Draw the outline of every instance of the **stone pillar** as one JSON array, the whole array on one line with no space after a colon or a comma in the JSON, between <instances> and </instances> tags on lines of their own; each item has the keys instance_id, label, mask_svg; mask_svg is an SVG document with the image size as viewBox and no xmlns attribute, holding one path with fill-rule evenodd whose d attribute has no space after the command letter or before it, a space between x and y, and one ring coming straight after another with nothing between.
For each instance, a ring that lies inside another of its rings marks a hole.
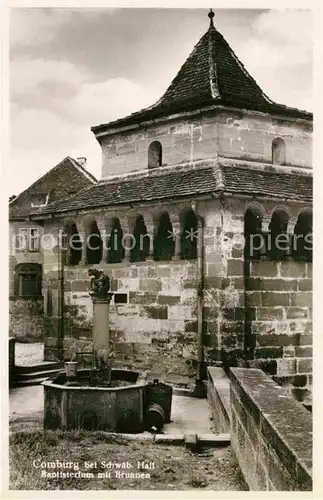
<instances>
[{"instance_id":1,"label":"stone pillar","mask_svg":"<svg viewBox=\"0 0 323 500\"><path fill-rule=\"evenodd\" d=\"M108 365L109 361L110 349L109 320L109 305L113 294L110 293L102 297L93 295L91 296L93 305L93 327L92 331L93 349L95 359L99 364L104 362L104 365Z\"/></svg>"},{"instance_id":2,"label":"stone pillar","mask_svg":"<svg viewBox=\"0 0 323 500\"><path fill-rule=\"evenodd\" d=\"M108 241L111 230L111 228L110 227L110 232L108 231L106 223L104 219L98 220L97 221L97 225L100 232L102 243L102 255L101 259L100 264L106 264L108 259Z\"/></svg>"},{"instance_id":3,"label":"stone pillar","mask_svg":"<svg viewBox=\"0 0 323 500\"><path fill-rule=\"evenodd\" d=\"M293 234L294 236L294 231L297 220L296 218L290 218L288 222L287 229L287 233L289 240L289 245L286 254L287 255L289 256L293 254L293 250L296 250L296 248L292 248L295 246L294 239Z\"/></svg>"},{"instance_id":4,"label":"stone pillar","mask_svg":"<svg viewBox=\"0 0 323 500\"><path fill-rule=\"evenodd\" d=\"M145 219L145 224L147 229L147 233L149 237L149 249L148 254L146 258L146 260L150 261L153 260L154 256L154 247L155 227L154 223L153 218L151 218L146 216Z\"/></svg>"},{"instance_id":5,"label":"stone pillar","mask_svg":"<svg viewBox=\"0 0 323 500\"><path fill-rule=\"evenodd\" d=\"M266 255L268 250L267 245L270 245L270 241L269 234L270 230L269 227L271 220L270 218L264 218L262 221L262 235L263 233L264 240L260 253L262 255Z\"/></svg>"},{"instance_id":6,"label":"stone pillar","mask_svg":"<svg viewBox=\"0 0 323 500\"><path fill-rule=\"evenodd\" d=\"M86 265L87 263L87 253L86 238L86 234L83 228L84 227L80 228L78 232L79 232L80 239L82 242L82 254L81 259L79 263L79 265Z\"/></svg>"},{"instance_id":7,"label":"stone pillar","mask_svg":"<svg viewBox=\"0 0 323 500\"><path fill-rule=\"evenodd\" d=\"M175 244L174 255L173 259L176 260L180 260L181 256L181 227L180 220L178 215L174 215L170 217L170 219L172 224L173 232L173 236Z\"/></svg>"},{"instance_id":8,"label":"stone pillar","mask_svg":"<svg viewBox=\"0 0 323 500\"><path fill-rule=\"evenodd\" d=\"M123 242L125 250L125 261L130 262L131 260L131 249L133 241L132 235L133 235L134 228L135 222L135 217L131 216L127 218L124 217L119 219L123 230Z\"/></svg>"}]
</instances>

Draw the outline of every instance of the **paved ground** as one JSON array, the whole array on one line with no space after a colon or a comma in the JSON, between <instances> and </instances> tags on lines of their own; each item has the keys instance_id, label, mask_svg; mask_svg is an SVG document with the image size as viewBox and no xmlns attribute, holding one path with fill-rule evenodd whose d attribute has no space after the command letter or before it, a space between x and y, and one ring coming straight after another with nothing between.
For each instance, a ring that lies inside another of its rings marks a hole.
<instances>
[{"instance_id":1,"label":"paved ground","mask_svg":"<svg viewBox=\"0 0 323 500\"><path fill-rule=\"evenodd\" d=\"M24 343L16 342L15 347L15 364L19 366L24 365L31 365L43 362L43 352L44 348L43 343Z\"/></svg>"},{"instance_id":2,"label":"paved ground","mask_svg":"<svg viewBox=\"0 0 323 500\"><path fill-rule=\"evenodd\" d=\"M212 432L212 422L210 419L210 414L207 400L174 395L172 401L172 415L171 413L172 422L164 426L164 433L166 434L207 433ZM10 390L9 400L10 414L10 424L26 422L42 423L43 417L44 402L43 398L43 386L42 385L31 386L14 388Z\"/></svg>"}]
</instances>

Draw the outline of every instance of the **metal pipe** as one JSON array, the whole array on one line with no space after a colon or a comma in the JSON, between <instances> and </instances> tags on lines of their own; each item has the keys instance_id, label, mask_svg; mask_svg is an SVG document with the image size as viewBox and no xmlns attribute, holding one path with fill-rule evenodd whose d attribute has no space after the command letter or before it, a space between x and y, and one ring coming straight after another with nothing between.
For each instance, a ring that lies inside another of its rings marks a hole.
<instances>
[{"instance_id":1,"label":"metal pipe","mask_svg":"<svg viewBox=\"0 0 323 500\"><path fill-rule=\"evenodd\" d=\"M203 334L203 292L204 288L203 277L203 269L204 265L203 252L204 219L196 212L196 201L191 201L191 207L197 218L197 367L196 378L198 382L202 381L205 377L205 361L204 357Z\"/></svg>"}]
</instances>

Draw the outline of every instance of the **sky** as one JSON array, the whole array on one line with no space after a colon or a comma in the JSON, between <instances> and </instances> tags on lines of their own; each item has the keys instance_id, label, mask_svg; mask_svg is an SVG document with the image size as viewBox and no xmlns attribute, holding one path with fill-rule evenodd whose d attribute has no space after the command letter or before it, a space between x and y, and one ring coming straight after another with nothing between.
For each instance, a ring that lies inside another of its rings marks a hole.
<instances>
[{"instance_id":1,"label":"sky","mask_svg":"<svg viewBox=\"0 0 323 500\"><path fill-rule=\"evenodd\" d=\"M96 178L101 178L101 149L89 128L124 116L156 102L164 92L198 41L209 27L208 9L122 9L16 8L10 11L10 170L8 174L9 194L18 194L67 156L88 158L87 168ZM238 10L214 9L216 27L224 36L244 65L269 97L277 102L312 111L312 44L313 20L310 10Z\"/></svg>"}]
</instances>

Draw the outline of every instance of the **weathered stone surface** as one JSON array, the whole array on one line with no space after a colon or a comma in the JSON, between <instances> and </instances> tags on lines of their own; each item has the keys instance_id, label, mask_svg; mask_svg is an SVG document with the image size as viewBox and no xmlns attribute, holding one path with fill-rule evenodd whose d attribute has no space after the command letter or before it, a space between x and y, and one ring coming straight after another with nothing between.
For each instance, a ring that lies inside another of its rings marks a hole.
<instances>
[{"instance_id":1,"label":"weathered stone surface","mask_svg":"<svg viewBox=\"0 0 323 500\"><path fill-rule=\"evenodd\" d=\"M312 464L312 422L311 415L298 403L292 398L286 395L284 389L278 386L260 370L234 368L230 369L231 388L231 442L246 482L251 490L312 490L311 468Z\"/></svg>"},{"instance_id":2,"label":"weathered stone surface","mask_svg":"<svg viewBox=\"0 0 323 500\"><path fill-rule=\"evenodd\" d=\"M16 297L12 297L9 301L9 335L13 337L18 341L27 342L39 342L43 340L44 336L44 316L43 318L44 309L43 298L33 299L22 298Z\"/></svg>"}]
</instances>

